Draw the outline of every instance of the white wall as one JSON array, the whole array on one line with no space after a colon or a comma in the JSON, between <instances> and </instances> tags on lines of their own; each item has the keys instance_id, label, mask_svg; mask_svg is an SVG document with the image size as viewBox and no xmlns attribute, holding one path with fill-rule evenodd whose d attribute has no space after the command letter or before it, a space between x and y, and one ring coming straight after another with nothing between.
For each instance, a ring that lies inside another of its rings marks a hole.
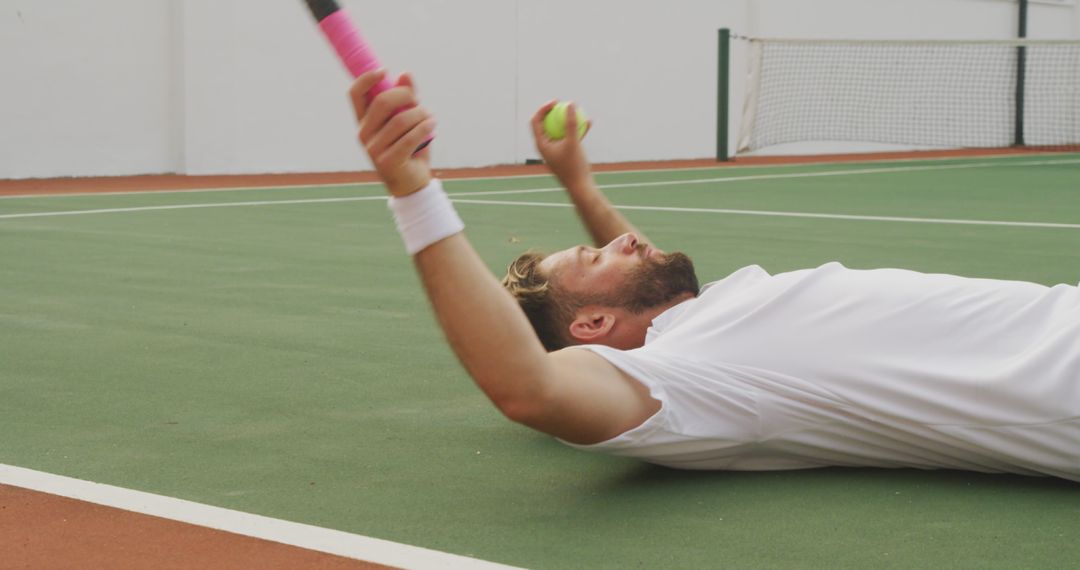
<instances>
[{"instance_id":1,"label":"white wall","mask_svg":"<svg viewBox=\"0 0 1080 570\"><path fill-rule=\"evenodd\" d=\"M354 121L347 97L349 78L300 1L270 2L263 0L187 0L185 18L186 122L187 130L184 172L193 173L360 170L371 168L356 144ZM384 64L394 72L412 71L426 105L434 109L439 118L437 164L458 166L514 162L515 3L496 0L470 0L465 7L443 0L419 2L381 2L376 10L363 10L364 2L346 2L370 43L376 46Z\"/></svg>"},{"instance_id":2,"label":"white wall","mask_svg":"<svg viewBox=\"0 0 1080 570\"><path fill-rule=\"evenodd\" d=\"M4 0L0 6L0 178L122 174L169 171L174 168L170 118L172 81L169 64L172 39L166 0L108 0L104 12L97 2L62 0Z\"/></svg>"},{"instance_id":3,"label":"white wall","mask_svg":"<svg viewBox=\"0 0 1080 570\"><path fill-rule=\"evenodd\" d=\"M353 122L345 95L349 81L299 0L1 0L0 19L0 178L182 172L187 174L356 170L370 168L355 140ZM526 120L547 98L577 99L597 122L586 146L596 162L709 157L715 152L716 28L729 27L744 35L803 37L922 38L1011 38L1016 32L1016 0L674 0L667 2L636 0L346 0L347 5L391 71L413 70L424 102L440 119L433 159L438 167L475 166L521 162L535 155ZM1080 10L1072 0L1032 2L1029 36L1080 38ZM737 41L733 62L733 118L737 118L745 62Z\"/></svg>"},{"instance_id":4,"label":"white wall","mask_svg":"<svg viewBox=\"0 0 1080 570\"><path fill-rule=\"evenodd\" d=\"M709 157L715 154L717 83L717 28L736 27L745 20L745 3L708 0L681 0L677 2L653 2L548 0L544 2L520 2L519 35L518 123L523 124L543 102L551 98L574 99L593 117L595 129L588 138L587 148L593 161L602 162ZM531 133L523 128L518 131L519 158L534 156Z\"/></svg>"}]
</instances>

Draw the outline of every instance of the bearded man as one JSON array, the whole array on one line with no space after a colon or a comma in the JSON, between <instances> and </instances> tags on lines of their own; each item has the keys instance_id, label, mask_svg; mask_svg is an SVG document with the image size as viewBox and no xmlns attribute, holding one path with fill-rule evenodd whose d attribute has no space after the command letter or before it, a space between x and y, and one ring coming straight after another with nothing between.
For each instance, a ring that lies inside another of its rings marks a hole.
<instances>
[{"instance_id":1,"label":"bearded man","mask_svg":"<svg viewBox=\"0 0 1080 570\"><path fill-rule=\"evenodd\" d=\"M943 468L1055 476L1080 481L1080 288L930 274L895 269L851 270L838 264L774 275L752 265L701 288L688 256L662 251L635 228L598 191L578 139L550 140L540 124L553 102L541 107L531 121L539 152L567 190L596 247L579 246L548 255L530 252L514 261L500 286L463 235L464 226L427 164L428 150L415 151L434 131L434 118L418 104L410 75L367 103L366 94L384 73L361 75L351 89L363 144L392 197L391 209L448 341L475 383L508 418L555 437L571 446L686 469L776 470L837 466ZM576 111L569 109L567 132L577 132Z\"/></svg>"}]
</instances>

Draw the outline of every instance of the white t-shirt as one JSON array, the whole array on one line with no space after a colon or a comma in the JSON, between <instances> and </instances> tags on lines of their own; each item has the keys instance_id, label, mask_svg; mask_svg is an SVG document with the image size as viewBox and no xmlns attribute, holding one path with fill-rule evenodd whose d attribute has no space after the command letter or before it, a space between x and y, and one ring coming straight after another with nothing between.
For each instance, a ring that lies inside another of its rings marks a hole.
<instances>
[{"instance_id":1,"label":"white t-shirt","mask_svg":"<svg viewBox=\"0 0 1080 570\"><path fill-rule=\"evenodd\" d=\"M625 352L602 346L586 346L647 386L663 408L643 424L606 442L573 447L638 458L653 463L687 469L770 470L838 466L942 468L1051 475L1080 481L1080 288L1068 285L1049 287L1033 283L966 278L893 269L851 270L836 262L818 268L771 275L758 266L747 267L705 287L699 297L673 307L654 319L643 347Z\"/></svg>"}]
</instances>

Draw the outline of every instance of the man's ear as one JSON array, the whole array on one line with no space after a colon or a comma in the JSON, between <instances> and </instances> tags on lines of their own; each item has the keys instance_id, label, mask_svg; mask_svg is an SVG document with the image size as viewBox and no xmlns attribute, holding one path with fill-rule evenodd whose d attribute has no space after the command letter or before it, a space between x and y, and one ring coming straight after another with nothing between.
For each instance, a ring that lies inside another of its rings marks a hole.
<instances>
[{"instance_id":1,"label":"man's ear","mask_svg":"<svg viewBox=\"0 0 1080 570\"><path fill-rule=\"evenodd\" d=\"M569 326L570 336L578 342L589 344L597 344L610 333L616 322L616 316L611 312L595 307L587 307L578 311L577 315Z\"/></svg>"}]
</instances>

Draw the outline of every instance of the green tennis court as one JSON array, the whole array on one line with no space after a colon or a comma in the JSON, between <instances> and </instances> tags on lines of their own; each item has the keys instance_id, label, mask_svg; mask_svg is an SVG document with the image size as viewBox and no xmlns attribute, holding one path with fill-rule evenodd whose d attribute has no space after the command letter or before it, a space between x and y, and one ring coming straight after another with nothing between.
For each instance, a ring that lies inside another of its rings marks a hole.
<instances>
[{"instance_id":1,"label":"green tennis court","mask_svg":"<svg viewBox=\"0 0 1080 570\"><path fill-rule=\"evenodd\" d=\"M443 340L391 221L380 185L16 197L0 199L0 463L103 483L530 568L1072 568L1080 558L1080 486L1059 480L968 473L837 469L772 473L682 472L576 451L504 420L472 384ZM660 246L690 253L705 283L751 263L774 273L839 261L853 268L892 267L1054 284L1080 282L1080 153L1009 157L606 173L597 176L608 197ZM548 176L447 181L471 240L493 271L501 275L507 262L527 247L555 251L587 239L557 183Z\"/></svg>"}]
</instances>

